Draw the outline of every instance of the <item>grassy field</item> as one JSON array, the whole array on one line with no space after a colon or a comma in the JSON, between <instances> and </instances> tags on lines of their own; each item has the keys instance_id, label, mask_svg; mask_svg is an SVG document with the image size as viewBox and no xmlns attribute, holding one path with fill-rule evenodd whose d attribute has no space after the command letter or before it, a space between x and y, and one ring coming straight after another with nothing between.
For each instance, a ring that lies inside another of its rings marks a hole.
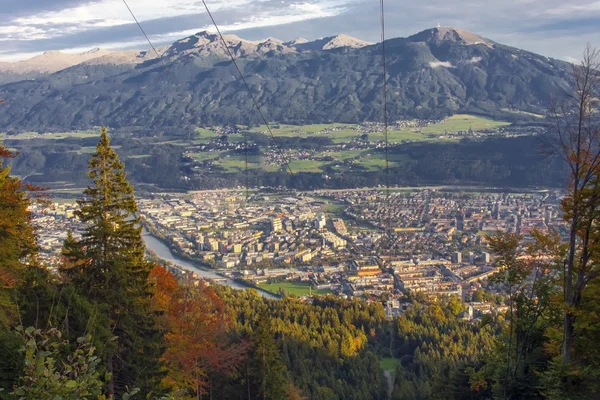
<instances>
[{"instance_id":1,"label":"grassy field","mask_svg":"<svg viewBox=\"0 0 600 400\"><path fill-rule=\"evenodd\" d=\"M361 132L355 129L358 125L344 124L317 124L313 125L298 126L290 125L279 125L279 127L271 129L275 137L327 137L337 144L350 142L355 138L361 135ZM431 131L419 133L408 130L392 130L388 132L388 141L391 143L401 143L407 141L438 141L442 139L433 136L429 136L428 133L435 133L437 134L445 132L442 126L453 127L462 120L451 120L451 124L446 123L432 126L425 128ZM385 137L383 132L377 132L368 134L369 140L374 141L384 141ZM491 126L483 122L484 118L473 117L475 125L473 129ZM265 126L254 128L250 132L266 132ZM332 132L325 131L332 128L343 128ZM234 135L230 135L230 141L235 141Z\"/></svg>"},{"instance_id":2,"label":"grassy field","mask_svg":"<svg viewBox=\"0 0 600 400\"><path fill-rule=\"evenodd\" d=\"M283 288L287 294L293 294L298 296L309 295L311 285L310 283L296 282L281 282L277 283L263 283L258 285L265 290L271 292L275 294L279 293L280 288ZM312 290L312 294L319 295L330 293L328 290Z\"/></svg>"},{"instance_id":3,"label":"grassy field","mask_svg":"<svg viewBox=\"0 0 600 400\"><path fill-rule=\"evenodd\" d=\"M350 142L356 137L360 135L360 132L359 132L352 130L347 129L347 130L336 131L326 135L322 135L322 136L331 138L333 142L337 144Z\"/></svg>"},{"instance_id":4,"label":"grassy field","mask_svg":"<svg viewBox=\"0 0 600 400\"><path fill-rule=\"evenodd\" d=\"M470 128L475 131L500 127L510 125L510 122L499 121L471 115L463 114L458 114L446 119L445 123L432 125L423 128L422 132L425 134L442 134L446 131L451 132L462 131L466 131Z\"/></svg>"},{"instance_id":5,"label":"grassy field","mask_svg":"<svg viewBox=\"0 0 600 400\"><path fill-rule=\"evenodd\" d=\"M479 232L478 230L477 236L485 237L486 236L495 236L498 232L499 231L489 230L480 230Z\"/></svg>"},{"instance_id":6,"label":"grassy field","mask_svg":"<svg viewBox=\"0 0 600 400\"><path fill-rule=\"evenodd\" d=\"M393 143L401 143L407 141L413 142L426 141L439 141L440 139L432 137L428 137L427 135L406 130L396 131L398 130L388 131L388 142ZM378 132L376 133L370 133L368 136L370 141L385 141L385 136L383 132Z\"/></svg>"},{"instance_id":7,"label":"grassy field","mask_svg":"<svg viewBox=\"0 0 600 400\"><path fill-rule=\"evenodd\" d=\"M458 114L446 119L444 123L427 126L420 132L414 132L410 130L392 130L388 132L388 139L390 143L401 143L407 141L432 141L449 140L435 137L445 132L465 131L471 128L475 131L509 125L511 123L465 114ZM269 127L275 138L280 137L327 137L337 144L350 142L362 133L357 128L357 124L349 124L333 123L329 124L295 125L273 124ZM194 142L207 141L217 136L215 132L205 129L198 129L199 139ZM369 141L384 141L384 132L369 133ZM227 135L230 142L243 141L243 134ZM266 126L262 125L249 130L251 132L267 134ZM333 131L330 129L339 129Z\"/></svg>"},{"instance_id":8,"label":"grassy field","mask_svg":"<svg viewBox=\"0 0 600 400\"><path fill-rule=\"evenodd\" d=\"M392 371L390 372L395 373L396 368L399 362L399 360L394 358L380 358L380 365L383 370Z\"/></svg>"},{"instance_id":9,"label":"grassy field","mask_svg":"<svg viewBox=\"0 0 600 400\"><path fill-rule=\"evenodd\" d=\"M367 157L365 158L361 158L356 164L370 171L378 171L382 170L386 168L386 163L384 159L377 158L373 157ZM389 165L390 168L398 166L395 162L390 162Z\"/></svg>"},{"instance_id":10,"label":"grassy field","mask_svg":"<svg viewBox=\"0 0 600 400\"><path fill-rule=\"evenodd\" d=\"M385 154L381 153L370 154L368 153L363 156L357 161L355 163L365 168L370 171L378 171L386 168ZM398 167L411 160L410 156L403 154L389 154L389 167L392 168Z\"/></svg>"},{"instance_id":11,"label":"grassy field","mask_svg":"<svg viewBox=\"0 0 600 400\"><path fill-rule=\"evenodd\" d=\"M327 137L331 138L334 143L342 143L351 141L351 139L359 135L359 132L353 129L358 125L348 124L343 124L335 123L333 124L317 124L300 126L294 125L273 125L276 127L271 127L271 131L275 137ZM264 125L250 130L252 132L265 133L267 132L266 128ZM339 128L340 130L329 132L324 131L332 128Z\"/></svg>"},{"instance_id":12,"label":"grassy field","mask_svg":"<svg viewBox=\"0 0 600 400\"><path fill-rule=\"evenodd\" d=\"M94 146L89 146L85 147L81 147L77 152L83 154L92 154L96 152L96 147Z\"/></svg>"},{"instance_id":13,"label":"grassy field","mask_svg":"<svg viewBox=\"0 0 600 400\"><path fill-rule=\"evenodd\" d=\"M76 188L72 188L74 189L51 189L46 192L51 194L53 193L68 195L82 195L85 189L81 188L80 189Z\"/></svg>"},{"instance_id":14,"label":"grassy field","mask_svg":"<svg viewBox=\"0 0 600 400\"><path fill-rule=\"evenodd\" d=\"M321 212L332 214L336 216L341 216L346 208L346 206L342 204L326 204L321 208Z\"/></svg>"},{"instance_id":15,"label":"grassy field","mask_svg":"<svg viewBox=\"0 0 600 400\"><path fill-rule=\"evenodd\" d=\"M316 157L333 157L337 161L342 161L355 158L361 155L366 150L349 150L345 151L328 151L316 154Z\"/></svg>"},{"instance_id":16,"label":"grassy field","mask_svg":"<svg viewBox=\"0 0 600 400\"><path fill-rule=\"evenodd\" d=\"M528 112L524 111L514 110L506 109L508 108L504 108L500 110L502 111L514 114L525 115L530 116L541 119L546 117L544 115Z\"/></svg>"},{"instance_id":17,"label":"grassy field","mask_svg":"<svg viewBox=\"0 0 600 400\"><path fill-rule=\"evenodd\" d=\"M198 135L198 136L195 141L202 142L208 142L214 138L218 136L217 133L209 129L203 128L198 128L196 131Z\"/></svg>"},{"instance_id":18,"label":"grassy field","mask_svg":"<svg viewBox=\"0 0 600 400\"><path fill-rule=\"evenodd\" d=\"M302 127L302 131L312 133L318 133L331 128L347 128L351 129L357 126L358 125L350 124L332 123L334 124L316 124L304 126Z\"/></svg>"},{"instance_id":19,"label":"grassy field","mask_svg":"<svg viewBox=\"0 0 600 400\"><path fill-rule=\"evenodd\" d=\"M197 153L189 153L188 155L198 162L203 162L209 160L213 160L219 157L221 153L219 152L201 152Z\"/></svg>"},{"instance_id":20,"label":"grassy field","mask_svg":"<svg viewBox=\"0 0 600 400\"><path fill-rule=\"evenodd\" d=\"M223 168L228 172L238 172L246 169L246 162L245 155L230 155L220 158L214 162L214 165ZM261 167L261 156L248 156L248 169L256 169Z\"/></svg>"},{"instance_id":21,"label":"grassy field","mask_svg":"<svg viewBox=\"0 0 600 400\"><path fill-rule=\"evenodd\" d=\"M322 131L333 128L348 128L341 131L350 130L358 125L348 124L332 123L334 124L324 124L298 125L274 124L270 126L273 135L278 136L287 136L312 135L320 133L323 135L328 135ZM266 133L267 131L265 124L251 129L250 132ZM358 133L353 131L355 135Z\"/></svg>"},{"instance_id":22,"label":"grassy field","mask_svg":"<svg viewBox=\"0 0 600 400\"><path fill-rule=\"evenodd\" d=\"M310 172L317 173L322 172L321 167L328 163L323 161L309 160L293 160L289 162L289 166L294 173L301 172Z\"/></svg>"},{"instance_id":23,"label":"grassy field","mask_svg":"<svg viewBox=\"0 0 600 400\"><path fill-rule=\"evenodd\" d=\"M86 138L95 137L99 138L101 132L91 131L74 131L76 132L54 133L40 134L36 132L29 132L21 133L16 135L12 135L0 134L0 139L22 140L31 139L37 139L58 140L68 138Z\"/></svg>"}]
</instances>

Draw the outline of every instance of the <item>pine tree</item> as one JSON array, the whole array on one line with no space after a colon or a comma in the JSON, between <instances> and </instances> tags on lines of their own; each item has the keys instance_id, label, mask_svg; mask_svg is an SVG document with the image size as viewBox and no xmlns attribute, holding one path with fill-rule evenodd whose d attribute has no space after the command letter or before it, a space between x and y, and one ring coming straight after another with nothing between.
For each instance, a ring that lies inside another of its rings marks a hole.
<instances>
[{"instance_id":1,"label":"pine tree","mask_svg":"<svg viewBox=\"0 0 600 400\"><path fill-rule=\"evenodd\" d=\"M254 348L252 360L252 373L256 375L255 380L258 387L259 394L259 398L273 400L282 400L288 398L287 394L290 384L288 379L286 366L283 364L279 350L271 329L271 321L264 312L260 317L253 336Z\"/></svg>"},{"instance_id":2,"label":"pine tree","mask_svg":"<svg viewBox=\"0 0 600 400\"><path fill-rule=\"evenodd\" d=\"M21 281L26 267L31 261L36 251L36 240L29 210L30 200L27 194L27 188L20 179L10 175L11 170L10 166L4 166L3 160L17 156L0 145L0 327L6 327L16 317L16 307L14 303L14 296L15 290Z\"/></svg>"},{"instance_id":3,"label":"pine tree","mask_svg":"<svg viewBox=\"0 0 600 400\"><path fill-rule=\"evenodd\" d=\"M63 269L64 274L84 293L101 307L107 307L110 329L116 338L107 349L106 365L113 378L108 384L109 394L119 398L128 388L139 387L144 395L158 387L161 377L159 360L162 353L162 334L155 327L155 315L151 310L151 290L148 278L152 266L144 259L145 249L142 237L142 228L133 188L126 179L124 166L111 146L107 131L103 127L100 140L89 164L89 177L94 183L84 191L85 199L78 201L80 209L75 213L87 227L80 241L76 241L71 235L65 243L63 251L68 267Z\"/></svg>"}]
</instances>

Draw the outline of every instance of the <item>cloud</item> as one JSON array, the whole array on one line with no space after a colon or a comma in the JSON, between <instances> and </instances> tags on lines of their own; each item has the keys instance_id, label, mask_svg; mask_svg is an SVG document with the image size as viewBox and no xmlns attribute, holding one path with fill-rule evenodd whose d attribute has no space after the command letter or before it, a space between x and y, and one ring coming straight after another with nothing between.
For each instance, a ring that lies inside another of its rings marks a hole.
<instances>
[{"instance_id":1,"label":"cloud","mask_svg":"<svg viewBox=\"0 0 600 400\"><path fill-rule=\"evenodd\" d=\"M419 7L409 0L394 0L386 3L387 37L407 36L440 23L446 26L454 26L469 30L498 42L558 58L578 57L587 41L600 47L600 39L596 32L600 19L600 0L523 0L430 0ZM63 50L98 47L147 49L148 45L121 0L0 0L0 60L23 56L52 49ZM215 18L223 30L253 40L273 36L287 41L299 36L311 39L345 33L373 43L379 40L379 15L378 2L370 0L207 0ZM155 45L165 44L212 26L200 0L127 0Z\"/></svg>"},{"instance_id":2,"label":"cloud","mask_svg":"<svg viewBox=\"0 0 600 400\"><path fill-rule=\"evenodd\" d=\"M29 15L37 14L45 12L58 11L83 5L87 5L102 1L103 0L25 0L3 0L0 9L0 16L1 20Z\"/></svg>"}]
</instances>

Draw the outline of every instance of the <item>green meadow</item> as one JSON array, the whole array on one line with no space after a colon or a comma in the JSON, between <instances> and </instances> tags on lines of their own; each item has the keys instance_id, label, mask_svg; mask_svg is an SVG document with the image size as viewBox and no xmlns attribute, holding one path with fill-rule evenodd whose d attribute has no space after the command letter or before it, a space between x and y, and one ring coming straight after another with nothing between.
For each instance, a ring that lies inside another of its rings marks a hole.
<instances>
[{"instance_id":1,"label":"green meadow","mask_svg":"<svg viewBox=\"0 0 600 400\"><path fill-rule=\"evenodd\" d=\"M275 294L279 294L280 288L284 290L286 294L291 294L299 296L308 295L311 293L311 284L302 282L282 282L278 283L263 283L259 284L259 287L265 290ZM327 290L312 290L312 294L319 295L323 295L331 292Z\"/></svg>"}]
</instances>

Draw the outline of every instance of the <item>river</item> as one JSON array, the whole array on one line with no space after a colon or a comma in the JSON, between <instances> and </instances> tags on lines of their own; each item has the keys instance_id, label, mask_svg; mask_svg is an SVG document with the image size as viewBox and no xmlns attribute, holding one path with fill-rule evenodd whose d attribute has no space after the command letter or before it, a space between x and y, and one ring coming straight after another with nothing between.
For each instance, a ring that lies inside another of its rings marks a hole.
<instances>
[{"instance_id":1,"label":"river","mask_svg":"<svg viewBox=\"0 0 600 400\"><path fill-rule=\"evenodd\" d=\"M161 259L178 266L186 270L192 271L198 274L198 276L208 279L218 280L219 282L227 285L235 289L247 289L249 288L232 280L223 277L212 271L199 268L189 261L184 260L174 255L171 251L162 241L148 233L144 232L143 238L147 248L152 251ZM261 296L271 299L277 299L279 298L268 292L262 290L256 289Z\"/></svg>"}]
</instances>

